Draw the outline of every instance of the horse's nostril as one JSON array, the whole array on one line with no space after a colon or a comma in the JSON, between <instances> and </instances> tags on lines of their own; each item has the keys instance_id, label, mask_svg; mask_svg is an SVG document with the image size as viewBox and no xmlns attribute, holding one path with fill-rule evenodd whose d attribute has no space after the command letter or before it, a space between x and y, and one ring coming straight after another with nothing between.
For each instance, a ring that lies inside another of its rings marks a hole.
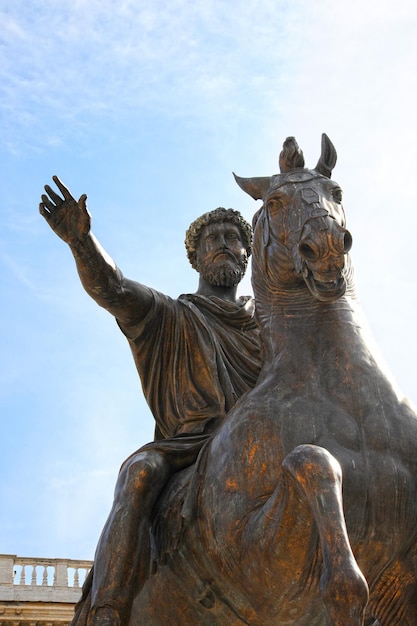
<instances>
[{"instance_id":1,"label":"horse's nostril","mask_svg":"<svg viewBox=\"0 0 417 626\"><path fill-rule=\"evenodd\" d=\"M353 240L352 242L352 237L349 231L346 231L344 235L343 244L343 249L344 253L345 253L349 252L352 246Z\"/></svg>"},{"instance_id":2,"label":"horse's nostril","mask_svg":"<svg viewBox=\"0 0 417 626\"><path fill-rule=\"evenodd\" d=\"M299 244L299 252L302 257L309 260L313 260L317 258L317 254L315 250L312 246L305 242Z\"/></svg>"}]
</instances>

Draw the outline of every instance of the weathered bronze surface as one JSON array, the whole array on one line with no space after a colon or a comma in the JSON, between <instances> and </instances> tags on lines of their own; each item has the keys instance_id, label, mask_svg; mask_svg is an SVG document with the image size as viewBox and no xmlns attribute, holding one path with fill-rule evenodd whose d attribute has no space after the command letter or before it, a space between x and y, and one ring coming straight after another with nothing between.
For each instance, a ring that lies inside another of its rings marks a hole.
<instances>
[{"instance_id":1,"label":"weathered bronze surface","mask_svg":"<svg viewBox=\"0 0 417 626\"><path fill-rule=\"evenodd\" d=\"M293 138L287 139L280 157L280 175L248 179L236 178L240 186L263 205L254 218L252 280L263 344L264 364L255 387L240 399L201 450L197 463L174 474L152 512L154 522L152 559L155 568L134 601L129 626L203 625L217 626L249 624L255 626L417 626L417 415L400 396L379 362L366 331L356 299L349 255L352 239L346 228L340 188L330 177L337 155L329 139L323 134L321 156L315 169L305 169L303 156Z\"/></svg>"},{"instance_id":2,"label":"weathered bronze surface","mask_svg":"<svg viewBox=\"0 0 417 626\"><path fill-rule=\"evenodd\" d=\"M348 252L352 241L345 225L340 186L330 179L337 153L324 135L320 160L314 170L305 169L301 152L293 139L286 140L280 159L281 174L260 179L238 179L239 184L254 197L263 199L263 207L255 217L253 256L253 283L266 360L255 388L242 398L199 458L196 498L188 504L189 523L178 551L170 555L135 600L130 626L175 624L285 626L358 626L378 623L384 626L417 626L416 551L417 418L408 404L398 397L395 388L379 364L363 325L355 294ZM161 516L170 515L170 497L166 492L158 510Z\"/></svg>"}]
</instances>

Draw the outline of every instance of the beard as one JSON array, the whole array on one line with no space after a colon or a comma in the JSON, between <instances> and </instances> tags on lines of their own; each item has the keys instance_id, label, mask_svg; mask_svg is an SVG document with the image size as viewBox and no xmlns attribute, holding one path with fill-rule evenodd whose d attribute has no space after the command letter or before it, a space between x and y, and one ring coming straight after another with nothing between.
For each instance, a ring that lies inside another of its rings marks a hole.
<instances>
[{"instance_id":1,"label":"beard","mask_svg":"<svg viewBox=\"0 0 417 626\"><path fill-rule=\"evenodd\" d=\"M206 282L215 287L232 287L238 285L244 276L247 266L247 258L238 261L234 256L234 260L230 259L229 262L208 260L198 263L197 271Z\"/></svg>"}]
</instances>

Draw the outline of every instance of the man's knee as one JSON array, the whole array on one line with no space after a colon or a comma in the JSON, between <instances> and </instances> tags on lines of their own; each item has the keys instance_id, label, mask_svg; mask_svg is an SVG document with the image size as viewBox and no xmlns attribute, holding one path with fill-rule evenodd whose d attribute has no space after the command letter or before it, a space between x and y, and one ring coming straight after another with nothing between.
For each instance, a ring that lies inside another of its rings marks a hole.
<instances>
[{"instance_id":1,"label":"man's knee","mask_svg":"<svg viewBox=\"0 0 417 626\"><path fill-rule=\"evenodd\" d=\"M116 488L116 493L122 491L131 493L137 497L141 494L145 495L150 492L158 492L162 489L170 475L170 466L166 459L160 453L150 450L137 453L127 460L121 469Z\"/></svg>"}]
</instances>

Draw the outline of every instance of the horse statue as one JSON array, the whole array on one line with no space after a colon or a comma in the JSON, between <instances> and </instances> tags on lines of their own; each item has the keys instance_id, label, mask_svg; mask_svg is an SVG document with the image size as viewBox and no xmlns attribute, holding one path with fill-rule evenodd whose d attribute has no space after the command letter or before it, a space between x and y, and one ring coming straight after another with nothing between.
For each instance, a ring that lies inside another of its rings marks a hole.
<instances>
[{"instance_id":1,"label":"horse statue","mask_svg":"<svg viewBox=\"0 0 417 626\"><path fill-rule=\"evenodd\" d=\"M181 537L161 561L134 603L130 626L200 625L205 626L417 626L417 415L398 392L378 359L358 308L349 256L352 238L345 225L341 187L330 178L337 154L327 135L323 135L321 156L315 169L304 168L304 157L294 138L287 138L280 156L280 173L270 177L236 179L241 188L264 203L254 218L252 278L264 348L264 365L255 388L242 397L201 454L196 466L175 474L156 511L158 522L170 535L171 513L180 499L184 472L191 477L182 512L185 522Z\"/></svg>"}]
</instances>

